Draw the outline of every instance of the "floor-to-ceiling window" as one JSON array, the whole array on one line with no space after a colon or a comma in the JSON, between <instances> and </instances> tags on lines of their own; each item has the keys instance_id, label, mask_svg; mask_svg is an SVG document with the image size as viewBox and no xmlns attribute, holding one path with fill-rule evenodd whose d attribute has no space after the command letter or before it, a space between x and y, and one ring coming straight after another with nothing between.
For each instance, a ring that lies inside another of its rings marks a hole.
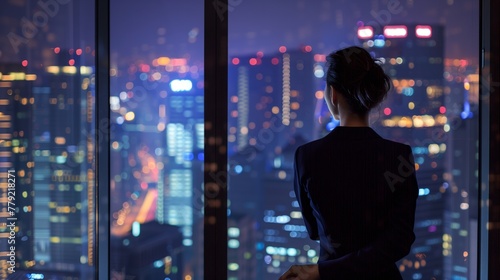
<instances>
[{"instance_id":1,"label":"floor-to-ceiling window","mask_svg":"<svg viewBox=\"0 0 500 280\"><path fill-rule=\"evenodd\" d=\"M324 136L338 125L332 118L322 98L325 85L325 55L349 45L361 46L378 58L392 81L393 88L388 97L370 116L371 126L383 137L411 145L415 157L419 190L415 227L417 238L410 253L397 264L405 279L475 279L477 267L478 179L478 145L479 43L479 1L331 1L296 1L237 1L231 5L229 14L228 145L229 174L228 279L275 279L294 263L312 263L318 260L318 244L309 240L293 190L293 156L297 146Z\"/></svg>"},{"instance_id":2,"label":"floor-to-ceiling window","mask_svg":"<svg viewBox=\"0 0 500 280\"><path fill-rule=\"evenodd\" d=\"M110 255L111 275L115 277L131 277L135 279L202 279L203 273L203 216L204 110L203 3L190 3L183 1L111 1L110 70L110 107L111 111L110 124L110 195L111 251Z\"/></svg>"}]
</instances>

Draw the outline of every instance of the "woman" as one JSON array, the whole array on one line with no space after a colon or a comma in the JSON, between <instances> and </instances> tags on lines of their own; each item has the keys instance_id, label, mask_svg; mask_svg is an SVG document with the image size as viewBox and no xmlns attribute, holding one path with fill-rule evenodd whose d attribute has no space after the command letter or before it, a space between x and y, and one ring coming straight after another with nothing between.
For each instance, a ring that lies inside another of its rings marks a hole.
<instances>
[{"instance_id":1,"label":"woman","mask_svg":"<svg viewBox=\"0 0 500 280\"><path fill-rule=\"evenodd\" d=\"M322 138L299 147L295 154L295 173L294 188L310 238L320 242L320 253L318 263L311 265L295 265L282 275L279 279L323 279L403 279L395 263L408 254L415 237L413 230L416 202L418 190L412 153L410 146L381 138L376 132L369 127L369 112L383 100L390 88L391 80L366 50L358 47L350 47L333 53L328 56L327 84L324 97L330 111L334 118L340 121L340 125L326 136Z\"/></svg>"}]
</instances>

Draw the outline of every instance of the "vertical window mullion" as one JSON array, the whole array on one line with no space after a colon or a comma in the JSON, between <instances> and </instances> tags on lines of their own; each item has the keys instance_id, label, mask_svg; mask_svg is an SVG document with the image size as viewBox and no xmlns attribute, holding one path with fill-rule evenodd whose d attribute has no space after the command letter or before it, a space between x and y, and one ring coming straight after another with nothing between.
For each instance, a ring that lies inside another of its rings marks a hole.
<instances>
[{"instance_id":1,"label":"vertical window mullion","mask_svg":"<svg viewBox=\"0 0 500 280\"><path fill-rule=\"evenodd\" d=\"M227 59L228 51L228 19L227 12L228 0L205 0L205 44L204 48L205 70L205 93L205 129L204 184L205 200L204 247L204 279L227 279L227 143L227 91L228 63Z\"/></svg>"},{"instance_id":2,"label":"vertical window mullion","mask_svg":"<svg viewBox=\"0 0 500 280\"><path fill-rule=\"evenodd\" d=\"M110 118L109 105L109 96L110 80L109 76L110 42L110 15L109 10L110 4L110 0L96 0L96 67L96 140L97 145L96 150L96 187L95 191L97 204L96 207L96 235L97 239L95 255L97 260L96 275L96 279L110 279L109 266L109 245L110 233L109 214L110 210L109 205L109 155L109 122Z\"/></svg>"}]
</instances>

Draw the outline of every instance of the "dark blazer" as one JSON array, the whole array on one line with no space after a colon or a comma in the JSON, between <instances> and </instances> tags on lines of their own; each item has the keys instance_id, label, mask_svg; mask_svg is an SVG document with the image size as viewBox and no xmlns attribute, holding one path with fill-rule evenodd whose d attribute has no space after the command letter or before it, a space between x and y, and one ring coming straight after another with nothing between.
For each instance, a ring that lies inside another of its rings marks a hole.
<instances>
[{"instance_id":1,"label":"dark blazer","mask_svg":"<svg viewBox=\"0 0 500 280\"><path fill-rule=\"evenodd\" d=\"M416 204L418 190L412 153L410 146L384 139L369 127L337 127L325 137L301 146L296 150L294 165L295 172L294 186L295 194L301 208L304 221L311 239L320 241L320 254L318 264L321 279L403 279L395 263L408 254L415 237L413 230Z\"/></svg>"}]
</instances>

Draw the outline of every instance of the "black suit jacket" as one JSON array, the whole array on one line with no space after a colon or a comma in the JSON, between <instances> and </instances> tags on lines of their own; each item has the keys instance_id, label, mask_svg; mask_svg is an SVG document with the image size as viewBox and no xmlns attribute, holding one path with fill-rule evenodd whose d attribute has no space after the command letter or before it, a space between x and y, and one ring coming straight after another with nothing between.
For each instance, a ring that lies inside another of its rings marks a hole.
<instances>
[{"instance_id":1,"label":"black suit jacket","mask_svg":"<svg viewBox=\"0 0 500 280\"><path fill-rule=\"evenodd\" d=\"M407 255L415 238L413 230L416 204L418 190L412 153L410 146L384 139L369 127L338 127L323 138L303 145L296 149L294 167L295 171L294 188L297 199L301 208L304 221L311 239L320 241L320 255L318 263L321 279L402 279L395 262Z\"/></svg>"}]
</instances>

